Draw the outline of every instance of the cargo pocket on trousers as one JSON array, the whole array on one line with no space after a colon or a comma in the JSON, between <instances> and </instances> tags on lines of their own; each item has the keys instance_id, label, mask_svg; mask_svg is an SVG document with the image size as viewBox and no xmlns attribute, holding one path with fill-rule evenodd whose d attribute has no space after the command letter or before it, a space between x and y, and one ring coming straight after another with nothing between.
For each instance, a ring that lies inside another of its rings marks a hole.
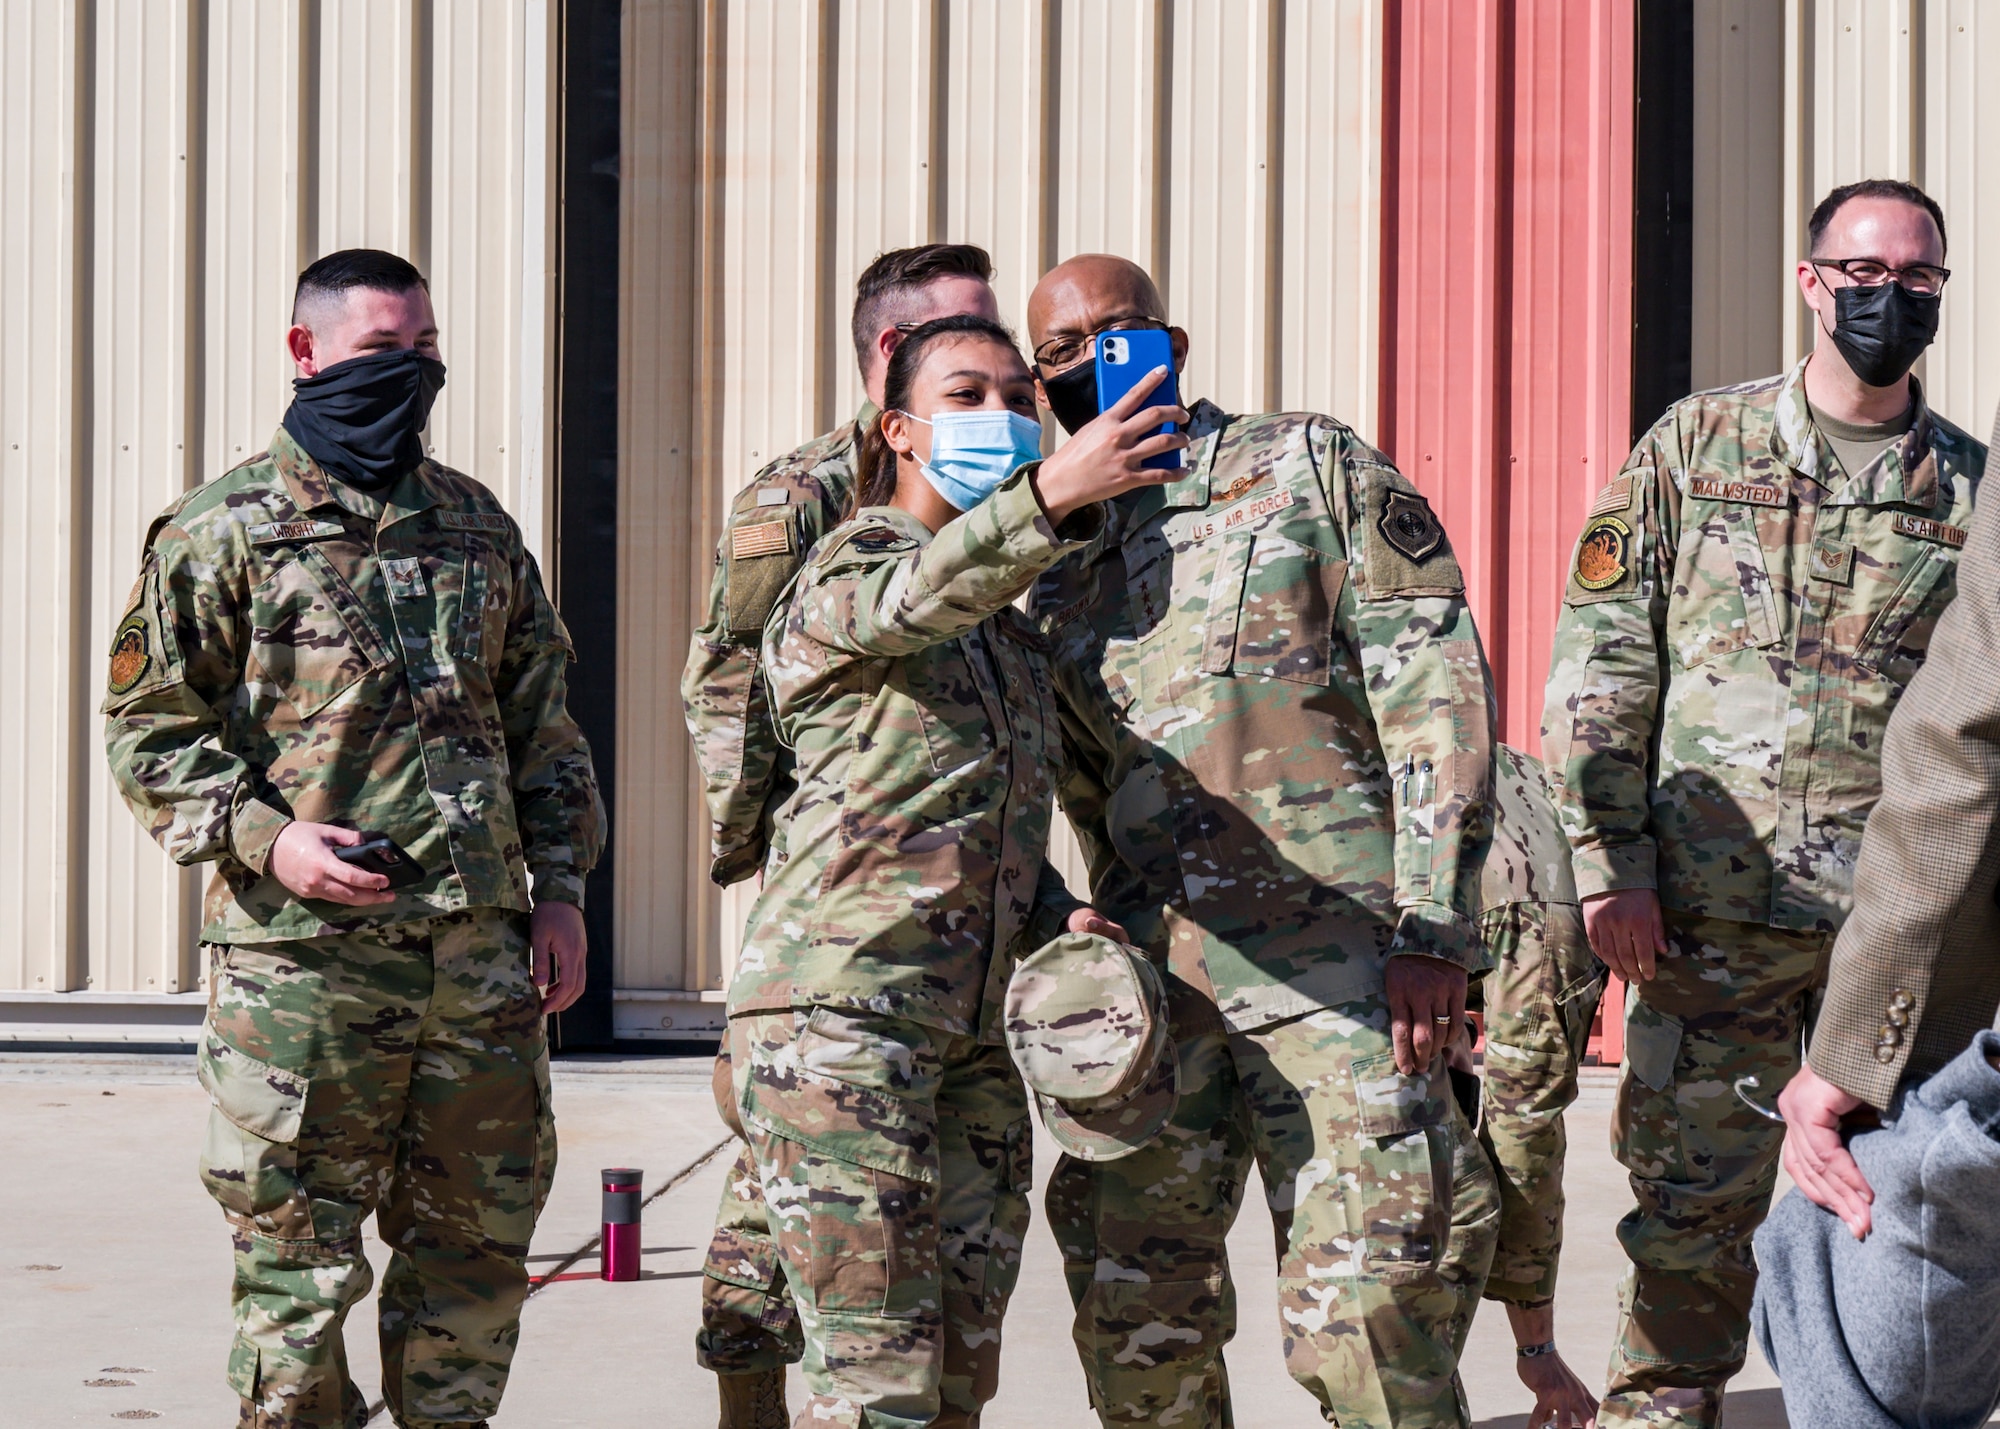
<instances>
[{"instance_id":1,"label":"cargo pocket on trousers","mask_svg":"<svg viewBox=\"0 0 2000 1429\"><path fill-rule=\"evenodd\" d=\"M1348 1200L1351 1233L1362 1238L1368 1272L1400 1280L1432 1272L1442 1251L1448 1227L1452 1177L1447 1078L1441 1058L1430 1071L1407 1077L1397 1069L1392 1052L1356 1059L1352 1065L1358 1129L1351 1151L1357 1159Z\"/></svg>"},{"instance_id":2,"label":"cargo pocket on trousers","mask_svg":"<svg viewBox=\"0 0 2000 1429\"><path fill-rule=\"evenodd\" d=\"M1627 1062L1633 1076L1654 1092L1666 1092L1673 1084L1683 1029L1680 1021L1635 997L1631 1001L1627 1015L1625 1047Z\"/></svg>"},{"instance_id":3,"label":"cargo pocket on trousers","mask_svg":"<svg viewBox=\"0 0 2000 1429\"><path fill-rule=\"evenodd\" d=\"M249 1056L223 1039L211 1026L203 1026L197 1057L197 1078L210 1095L212 1107L201 1163L201 1178L212 1197L248 1230L277 1239L300 1240L314 1235L309 1202L296 1173L298 1139L310 1080Z\"/></svg>"}]
</instances>

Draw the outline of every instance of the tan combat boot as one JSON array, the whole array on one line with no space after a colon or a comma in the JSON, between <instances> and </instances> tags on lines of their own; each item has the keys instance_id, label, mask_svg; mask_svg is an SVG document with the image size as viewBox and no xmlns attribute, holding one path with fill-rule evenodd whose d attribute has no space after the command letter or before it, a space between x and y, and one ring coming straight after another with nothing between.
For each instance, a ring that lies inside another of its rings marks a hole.
<instances>
[{"instance_id":1,"label":"tan combat boot","mask_svg":"<svg viewBox=\"0 0 2000 1429\"><path fill-rule=\"evenodd\" d=\"M785 1369L779 1368L735 1374L718 1374L721 1414L719 1429L787 1429L790 1423L785 1398Z\"/></svg>"}]
</instances>

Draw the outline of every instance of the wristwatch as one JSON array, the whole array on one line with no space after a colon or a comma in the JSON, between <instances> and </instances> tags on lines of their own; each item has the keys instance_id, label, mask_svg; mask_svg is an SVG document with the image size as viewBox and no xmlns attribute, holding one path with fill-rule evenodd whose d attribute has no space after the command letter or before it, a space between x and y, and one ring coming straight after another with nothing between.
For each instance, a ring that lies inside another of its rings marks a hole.
<instances>
[{"instance_id":1,"label":"wristwatch","mask_svg":"<svg viewBox=\"0 0 2000 1429\"><path fill-rule=\"evenodd\" d=\"M1556 1343L1552 1340L1543 1343L1531 1345L1522 1345L1517 1347L1517 1357L1524 1359L1530 1359L1553 1355L1557 1353Z\"/></svg>"}]
</instances>

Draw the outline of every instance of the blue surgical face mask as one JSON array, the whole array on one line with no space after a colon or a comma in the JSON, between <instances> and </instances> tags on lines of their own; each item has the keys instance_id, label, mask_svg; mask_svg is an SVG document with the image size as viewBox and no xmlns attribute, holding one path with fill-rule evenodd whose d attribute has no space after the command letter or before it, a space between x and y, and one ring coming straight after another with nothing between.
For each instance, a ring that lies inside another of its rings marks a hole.
<instances>
[{"instance_id":1,"label":"blue surgical face mask","mask_svg":"<svg viewBox=\"0 0 2000 1429\"><path fill-rule=\"evenodd\" d=\"M1040 459L1042 430L1039 423L1014 411L984 409L938 412L929 421L904 411L909 418L932 427L932 454L929 462L920 462L920 471L939 496L963 513L987 499L1010 474L1024 463Z\"/></svg>"}]
</instances>

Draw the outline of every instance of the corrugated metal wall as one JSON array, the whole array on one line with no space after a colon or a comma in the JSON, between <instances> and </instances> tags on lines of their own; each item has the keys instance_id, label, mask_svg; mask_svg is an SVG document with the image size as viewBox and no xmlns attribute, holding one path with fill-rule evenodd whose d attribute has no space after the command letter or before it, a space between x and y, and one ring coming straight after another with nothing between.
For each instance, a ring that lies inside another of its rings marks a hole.
<instances>
[{"instance_id":1,"label":"corrugated metal wall","mask_svg":"<svg viewBox=\"0 0 2000 1429\"><path fill-rule=\"evenodd\" d=\"M978 240L995 253L1003 310L1018 325L1035 275L1071 252L1108 248L1150 265L1195 342L1186 388L1238 409L1319 407L1388 446L1451 521L1501 673L1507 735L1531 739L1561 567L1582 500L1623 454L1629 407L1632 15L1625 5L1570 0L625 0L624 17L616 966L625 1032L687 1027L686 999L720 988L745 899L712 891L675 683L727 498L759 464L853 412L861 397L844 326L854 275L880 249L936 238ZM558 0L0 0L0 908L0 989L170 991L192 988L195 878L172 871L111 796L96 736L101 649L129 586L145 521L169 498L262 446L289 391L280 337L297 267L327 248L363 242L403 249L432 273L451 375L432 429L438 453L498 488L544 550L549 543ZM1788 277L1811 203L1828 184L1876 171L1911 175L1939 194L1957 235L1944 331L1924 370L1939 409L1982 430L2000 393L2000 354L1972 338L2000 321L2000 279L1978 256L1999 215L1999 8L1970 0L1695 0L1693 377L1698 386L1775 371L1806 334Z\"/></svg>"},{"instance_id":2,"label":"corrugated metal wall","mask_svg":"<svg viewBox=\"0 0 2000 1429\"><path fill-rule=\"evenodd\" d=\"M1703 387L1769 375L1811 348L1811 320L1796 294L1791 264L1806 252L1806 220L1819 197L1838 184L1872 176L1911 179L1936 197L1947 215L1953 267L1938 340L1917 368L1934 408L1983 438L2000 395L2000 352L1989 336L2000 324L2000 266L1992 258L2000 211L2000 7L1983 0L1711 0L1696 0L1694 385Z\"/></svg>"},{"instance_id":3,"label":"corrugated metal wall","mask_svg":"<svg viewBox=\"0 0 2000 1429\"><path fill-rule=\"evenodd\" d=\"M282 346L293 284L302 263L330 248L363 244L399 249L432 273L450 376L430 433L437 454L495 487L541 546L547 541L546 440L553 0L0 0L0 910L0 989L178 993L195 987L199 874L174 869L116 799L101 755L97 714L104 646L133 584L146 523L176 495L265 447L288 398L290 367Z\"/></svg>"}]
</instances>

